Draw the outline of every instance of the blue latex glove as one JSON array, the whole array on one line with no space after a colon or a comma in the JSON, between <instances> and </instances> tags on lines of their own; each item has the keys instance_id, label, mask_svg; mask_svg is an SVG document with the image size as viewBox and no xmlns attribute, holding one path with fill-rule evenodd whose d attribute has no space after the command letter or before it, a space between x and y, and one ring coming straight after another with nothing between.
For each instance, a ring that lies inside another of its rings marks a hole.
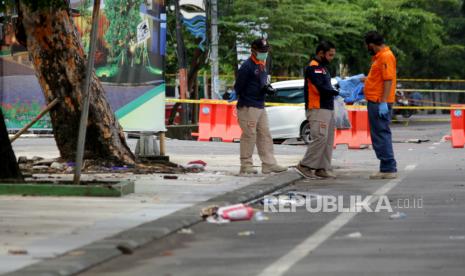
<instances>
[{"instance_id":1,"label":"blue latex glove","mask_svg":"<svg viewBox=\"0 0 465 276\"><path fill-rule=\"evenodd\" d=\"M388 106L386 102L381 102L379 105L379 115L381 118L388 119L389 110Z\"/></svg>"},{"instance_id":2,"label":"blue latex glove","mask_svg":"<svg viewBox=\"0 0 465 276\"><path fill-rule=\"evenodd\" d=\"M230 93L230 99L229 97L228 102L236 101L238 99L237 95L235 91L232 91L231 95Z\"/></svg>"}]
</instances>

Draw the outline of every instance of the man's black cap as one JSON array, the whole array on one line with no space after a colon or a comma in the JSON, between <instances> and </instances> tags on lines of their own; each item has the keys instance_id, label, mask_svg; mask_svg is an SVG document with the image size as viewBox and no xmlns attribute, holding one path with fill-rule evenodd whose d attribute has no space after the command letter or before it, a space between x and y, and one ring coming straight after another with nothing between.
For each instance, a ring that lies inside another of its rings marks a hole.
<instances>
[{"instance_id":1,"label":"man's black cap","mask_svg":"<svg viewBox=\"0 0 465 276\"><path fill-rule=\"evenodd\" d=\"M270 46L267 41L266 39L262 38L254 40L251 44L251 48L259 52L268 52L270 48Z\"/></svg>"}]
</instances>

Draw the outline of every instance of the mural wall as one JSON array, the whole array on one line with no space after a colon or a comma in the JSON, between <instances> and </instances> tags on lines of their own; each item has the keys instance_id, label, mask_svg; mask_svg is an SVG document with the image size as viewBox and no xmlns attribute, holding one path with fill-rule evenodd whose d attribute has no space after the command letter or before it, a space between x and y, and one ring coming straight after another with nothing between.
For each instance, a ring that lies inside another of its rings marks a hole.
<instances>
[{"instance_id":1,"label":"mural wall","mask_svg":"<svg viewBox=\"0 0 465 276\"><path fill-rule=\"evenodd\" d=\"M164 131L165 90L164 75L164 58L166 51L166 16L164 0L104 0L101 6L95 63L96 73L103 85L111 106L119 120L125 130L134 131ZM20 128L36 116L45 104L41 90L25 51L16 42L12 33L12 28L5 19L1 26L0 76L0 86L2 90L0 96L1 105L6 115L7 127L11 129ZM83 47L88 50L93 2L88 0L72 0L71 5L74 22L82 38ZM33 127L38 129L51 127L49 118L45 117Z\"/></svg>"}]
</instances>

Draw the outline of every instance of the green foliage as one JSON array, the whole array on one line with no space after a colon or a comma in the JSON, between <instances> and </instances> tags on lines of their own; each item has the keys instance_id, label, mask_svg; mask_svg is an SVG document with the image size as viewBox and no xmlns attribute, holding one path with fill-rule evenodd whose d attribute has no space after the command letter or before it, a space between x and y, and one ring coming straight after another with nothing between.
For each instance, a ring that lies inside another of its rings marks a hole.
<instances>
[{"instance_id":1,"label":"green foliage","mask_svg":"<svg viewBox=\"0 0 465 276\"><path fill-rule=\"evenodd\" d=\"M233 74L237 65L236 43L248 44L260 34L266 34L272 47L271 55L273 60L273 75L292 76L301 76L303 67L314 52L317 43L321 40L330 40L337 45L337 56L333 71L337 71L340 63L348 67L351 74L367 73L370 63L370 57L367 52L363 40L364 34L370 30L377 30L385 36L386 42L397 55L399 77L452 77L463 78L465 74L460 64L465 64L465 57L463 53L465 45L465 7L464 0L338 0L219 0L220 62L220 70L222 74ZM174 14L168 14L172 18L169 22L169 34L168 45L174 50L175 41L174 30ZM189 35L184 35L188 51L188 60L196 45ZM168 66L176 67L176 54L172 50L167 60Z\"/></svg>"},{"instance_id":2,"label":"green foliage","mask_svg":"<svg viewBox=\"0 0 465 276\"><path fill-rule=\"evenodd\" d=\"M15 1L13 0L0 0L0 13L5 13L9 10L15 6Z\"/></svg>"},{"instance_id":3,"label":"green foliage","mask_svg":"<svg viewBox=\"0 0 465 276\"><path fill-rule=\"evenodd\" d=\"M436 77L445 78L449 77L453 79L463 79L465 75L465 68L464 64L465 58L465 45L445 45L435 51L435 53L433 56L433 62L431 65L432 72L430 74Z\"/></svg>"},{"instance_id":4,"label":"green foliage","mask_svg":"<svg viewBox=\"0 0 465 276\"><path fill-rule=\"evenodd\" d=\"M142 20L139 12L139 8L143 0L105 0L105 13L110 23L109 27L104 37L107 42L111 45L110 49L111 62L116 63L120 63L121 65L128 64L130 60L140 55L140 51L143 50L133 46L131 49L131 45L135 45L137 33L137 26Z\"/></svg>"}]
</instances>

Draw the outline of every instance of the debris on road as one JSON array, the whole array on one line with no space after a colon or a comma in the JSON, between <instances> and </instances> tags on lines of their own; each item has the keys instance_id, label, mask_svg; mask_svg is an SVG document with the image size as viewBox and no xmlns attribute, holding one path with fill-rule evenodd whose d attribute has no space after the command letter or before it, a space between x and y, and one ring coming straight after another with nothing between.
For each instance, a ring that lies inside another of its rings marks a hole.
<instances>
[{"instance_id":1,"label":"debris on road","mask_svg":"<svg viewBox=\"0 0 465 276\"><path fill-rule=\"evenodd\" d=\"M362 236L363 235L359 232L355 232L348 234L344 237L351 238L361 238Z\"/></svg>"},{"instance_id":2,"label":"debris on road","mask_svg":"<svg viewBox=\"0 0 465 276\"><path fill-rule=\"evenodd\" d=\"M209 223L217 224L221 224L230 223L230 220L223 219L222 217L218 216L214 215L216 216L211 216L206 218L206 221Z\"/></svg>"},{"instance_id":3,"label":"debris on road","mask_svg":"<svg viewBox=\"0 0 465 276\"><path fill-rule=\"evenodd\" d=\"M42 165L34 165L33 167L32 165L32 170L35 171L47 170L49 167L50 166Z\"/></svg>"},{"instance_id":4,"label":"debris on road","mask_svg":"<svg viewBox=\"0 0 465 276\"><path fill-rule=\"evenodd\" d=\"M253 217L255 212L253 208L247 205L241 204L232 205L221 207L214 205L206 207L201 210L201 215L203 219L210 223L214 223L218 224L227 223L231 221L238 221L251 220Z\"/></svg>"},{"instance_id":5,"label":"debris on road","mask_svg":"<svg viewBox=\"0 0 465 276\"><path fill-rule=\"evenodd\" d=\"M171 251L165 251L160 255L163 256L172 256L175 254Z\"/></svg>"},{"instance_id":6,"label":"debris on road","mask_svg":"<svg viewBox=\"0 0 465 276\"><path fill-rule=\"evenodd\" d=\"M178 176L172 175L166 175L162 177L164 178L163 179L175 180L178 179Z\"/></svg>"},{"instance_id":7,"label":"debris on road","mask_svg":"<svg viewBox=\"0 0 465 276\"><path fill-rule=\"evenodd\" d=\"M126 255L130 255L134 253L134 246L130 244L132 243L130 242L120 242L116 247L122 254Z\"/></svg>"},{"instance_id":8,"label":"debris on road","mask_svg":"<svg viewBox=\"0 0 465 276\"><path fill-rule=\"evenodd\" d=\"M417 144L429 142L431 140L427 139L421 139L413 138L415 139L399 140L394 140L393 143L413 143Z\"/></svg>"},{"instance_id":9,"label":"debris on road","mask_svg":"<svg viewBox=\"0 0 465 276\"><path fill-rule=\"evenodd\" d=\"M265 221L269 220L269 217L265 216L264 212L260 211L256 211L254 216L254 220L257 221Z\"/></svg>"},{"instance_id":10,"label":"debris on road","mask_svg":"<svg viewBox=\"0 0 465 276\"><path fill-rule=\"evenodd\" d=\"M61 163L54 161L56 162L51 163L50 168L53 169L57 170L61 170L65 169L65 165Z\"/></svg>"},{"instance_id":11,"label":"debris on road","mask_svg":"<svg viewBox=\"0 0 465 276\"><path fill-rule=\"evenodd\" d=\"M401 212L397 212L391 215L390 216L389 218L393 220L396 219L403 219L407 217L407 215L405 213Z\"/></svg>"},{"instance_id":12,"label":"debris on road","mask_svg":"<svg viewBox=\"0 0 465 276\"><path fill-rule=\"evenodd\" d=\"M85 254L87 252L83 250L75 250L73 251L72 251L66 254L66 255L71 256L81 256Z\"/></svg>"},{"instance_id":13,"label":"debris on road","mask_svg":"<svg viewBox=\"0 0 465 276\"><path fill-rule=\"evenodd\" d=\"M8 250L8 253L11 255L27 255L28 253L28 251L24 249L12 249Z\"/></svg>"},{"instance_id":14,"label":"debris on road","mask_svg":"<svg viewBox=\"0 0 465 276\"><path fill-rule=\"evenodd\" d=\"M213 205L206 207L201 210L201 214L200 212L202 218L205 219L208 217L216 215L219 208L220 207L216 205Z\"/></svg>"},{"instance_id":15,"label":"debris on road","mask_svg":"<svg viewBox=\"0 0 465 276\"><path fill-rule=\"evenodd\" d=\"M185 234L190 235L194 233L192 229L188 228L184 228L178 231L179 234Z\"/></svg>"},{"instance_id":16,"label":"debris on road","mask_svg":"<svg viewBox=\"0 0 465 276\"><path fill-rule=\"evenodd\" d=\"M190 172L200 172L204 171L206 166L207 166L207 163L201 160L196 160L188 162L186 166L183 167Z\"/></svg>"},{"instance_id":17,"label":"debris on road","mask_svg":"<svg viewBox=\"0 0 465 276\"><path fill-rule=\"evenodd\" d=\"M255 231L242 231L238 233L238 236L250 236L255 235Z\"/></svg>"},{"instance_id":18,"label":"debris on road","mask_svg":"<svg viewBox=\"0 0 465 276\"><path fill-rule=\"evenodd\" d=\"M234 221L251 220L254 214L254 209L249 206L247 206L243 204L238 204L234 205L222 207L218 209L217 214L223 218L232 221Z\"/></svg>"},{"instance_id":19,"label":"debris on road","mask_svg":"<svg viewBox=\"0 0 465 276\"><path fill-rule=\"evenodd\" d=\"M18 164L27 163L27 159L28 160L26 156L19 156L18 159Z\"/></svg>"}]
</instances>

